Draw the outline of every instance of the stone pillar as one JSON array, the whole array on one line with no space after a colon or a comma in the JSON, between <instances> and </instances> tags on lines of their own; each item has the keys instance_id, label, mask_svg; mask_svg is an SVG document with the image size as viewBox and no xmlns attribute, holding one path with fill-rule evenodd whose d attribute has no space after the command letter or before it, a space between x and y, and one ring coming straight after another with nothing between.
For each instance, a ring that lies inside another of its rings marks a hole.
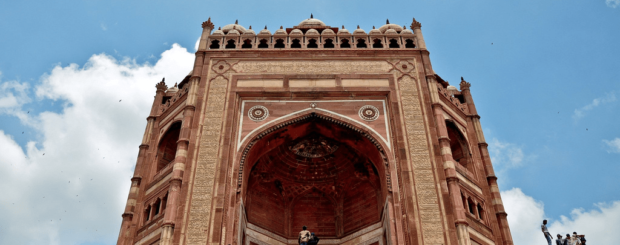
<instances>
[{"instance_id":1,"label":"stone pillar","mask_svg":"<svg viewBox=\"0 0 620 245\"><path fill-rule=\"evenodd\" d=\"M202 33L199 43L198 50L206 50L207 48L207 40L211 32L214 28L214 26L210 19L210 16L209 19L206 21L202 23L203 32Z\"/></svg>"},{"instance_id":2,"label":"stone pillar","mask_svg":"<svg viewBox=\"0 0 620 245\"><path fill-rule=\"evenodd\" d=\"M160 240L162 245L170 245L173 241L174 229L180 201L180 195L185 167L187 160L191 129L197 96L204 56L204 52L197 52L193 74L188 85L189 89L183 114L183 118L179 138L177 142L177 149L174 161L172 176L170 180L170 184L168 198L166 206L166 212L164 216L164 221ZM208 21L202 24L204 28L206 23L209 25L210 21Z\"/></svg>"},{"instance_id":3,"label":"stone pillar","mask_svg":"<svg viewBox=\"0 0 620 245\"><path fill-rule=\"evenodd\" d=\"M485 171L487 177L487 181L491 191L492 198L492 202L499 225L502 239L502 244L507 245L513 245L513 243L507 219L507 214L504 209L503 203L501 199L500 192L497 183L497 178L495 175L488 149L488 145L485 140L480 123L480 118L477 113L473 99L470 92L471 83L466 82L462 77L461 79L460 88L468 106L471 115L473 115L472 120L476 134Z\"/></svg>"},{"instance_id":4,"label":"stone pillar","mask_svg":"<svg viewBox=\"0 0 620 245\"><path fill-rule=\"evenodd\" d=\"M413 21L410 27L413 31L416 37L417 42L418 46L417 48L426 49L425 41L424 40L421 29L421 23L415 20L415 18L413 18Z\"/></svg>"},{"instance_id":5,"label":"stone pillar","mask_svg":"<svg viewBox=\"0 0 620 245\"><path fill-rule=\"evenodd\" d=\"M459 245L471 245L465 211L460 194L459 179L458 179L450 146L450 140L448 136L447 128L443 113L443 109L436 96L431 95L431 100L437 128L437 133L439 140L439 144L443 165L444 171L446 178L451 202L454 209L457 238ZM437 87L434 76L428 76L427 80L429 84L429 88L435 88ZM431 93L437 93L432 89L431 89Z\"/></svg>"},{"instance_id":6,"label":"stone pillar","mask_svg":"<svg viewBox=\"0 0 620 245\"><path fill-rule=\"evenodd\" d=\"M132 236L131 235L135 229L136 222L132 225L136 204L142 177L142 167L146 157L146 153L149 148L149 144L151 137L156 114L158 110L159 106L167 88L163 79L161 82L156 85L157 89L152 108L151 113L147 119L147 124L141 145L139 147L139 152L136 165L133 176L131 180L131 187L125 209L122 215L123 219L117 244L121 245L128 244L132 244Z\"/></svg>"}]
</instances>

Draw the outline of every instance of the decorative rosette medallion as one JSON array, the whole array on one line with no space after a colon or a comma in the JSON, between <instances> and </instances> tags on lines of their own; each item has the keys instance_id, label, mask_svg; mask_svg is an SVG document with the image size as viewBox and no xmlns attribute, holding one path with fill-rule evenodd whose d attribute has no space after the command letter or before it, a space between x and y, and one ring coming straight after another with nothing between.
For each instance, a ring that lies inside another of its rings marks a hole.
<instances>
[{"instance_id":1,"label":"decorative rosette medallion","mask_svg":"<svg viewBox=\"0 0 620 245\"><path fill-rule=\"evenodd\" d=\"M252 120L256 122L261 121L265 119L269 116L269 110L265 107L260 105L256 105L256 106L251 107L248 112L248 117Z\"/></svg>"},{"instance_id":2,"label":"decorative rosette medallion","mask_svg":"<svg viewBox=\"0 0 620 245\"><path fill-rule=\"evenodd\" d=\"M379 110L375 107L371 105L366 105L362 107L361 107L359 111L359 117L366 121L372 121L376 120L379 116Z\"/></svg>"}]
</instances>

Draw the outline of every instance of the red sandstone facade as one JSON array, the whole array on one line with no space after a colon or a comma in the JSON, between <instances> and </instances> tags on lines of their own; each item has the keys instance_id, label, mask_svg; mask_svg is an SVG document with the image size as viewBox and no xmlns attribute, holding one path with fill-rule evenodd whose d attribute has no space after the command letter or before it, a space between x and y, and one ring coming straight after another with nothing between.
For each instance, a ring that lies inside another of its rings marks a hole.
<instances>
[{"instance_id":1,"label":"red sandstone facade","mask_svg":"<svg viewBox=\"0 0 620 245\"><path fill-rule=\"evenodd\" d=\"M304 225L322 239L320 244L383 244L508 245L513 244L497 183L468 82L462 80L458 89L434 74L421 31L421 24L414 19L410 29L389 23L367 33L359 28L352 32L342 28L331 27L311 17L292 28L281 28L272 34L267 29L257 32L234 23L216 31L210 20L202 24L203 31L192 72L177 85L168 88L163 80L159 83L140 150L117 244L282 244L297 244L297 234Z\"/></svg>"}]
</instances>

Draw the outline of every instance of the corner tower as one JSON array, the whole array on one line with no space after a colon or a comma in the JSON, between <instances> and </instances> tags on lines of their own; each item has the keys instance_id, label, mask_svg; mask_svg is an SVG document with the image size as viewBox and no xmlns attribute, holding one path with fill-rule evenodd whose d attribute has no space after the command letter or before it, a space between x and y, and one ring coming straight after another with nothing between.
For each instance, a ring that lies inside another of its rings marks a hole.
<instances>
[{"instance_id":1,"label":"corner tower","mask_svg":"<svg viewBox=\"0 0 620 245\"><path fill-rule=\"evenodd\" d=\"M460 91L433 72L419 23L415 19L409 28L389 23L366 32L358 26L354 31L330 26L312 17L291 28L281 27L272 34L266 27L258 32L235 23L216 29L210 19L202 24L203 30L192 73L170 89L163 80L159 83L140 150L117 244L220 244L224 245L275 244L297 244L297 234L303 225L320 237L322 244L392 244L509 245L513 244L495 175L468 82L461 78Z\"/></svg>"}]
</instances>

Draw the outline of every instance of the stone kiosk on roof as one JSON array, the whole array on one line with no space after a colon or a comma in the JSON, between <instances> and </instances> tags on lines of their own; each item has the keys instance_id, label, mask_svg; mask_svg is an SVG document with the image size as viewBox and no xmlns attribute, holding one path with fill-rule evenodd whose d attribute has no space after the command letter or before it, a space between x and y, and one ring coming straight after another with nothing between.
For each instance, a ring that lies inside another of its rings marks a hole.
<instances>
[{"instance_id":1,"label":"stone kiosk on roof","mask_svg":"<svg viewBox=\"0 0 620 245\"><path fill-rule=\"evenodd\" d=\"M169 89L163 79L158 85L139 154L117 244L130 245L157 244L202 245L297 244L297 235L303 225L322 239L319 244L509 245L513 244L492 164L468 82L461 78L459 90L434 73L421 31L421 24L414 19L410 28L389 23L366 32L358 27L351 30L330 26L312 17L291 28L280 28L272 33L266 28L257 31L234 23L215 30L210 19L202 24L203 30L192 73Z\"/></svg>"}]
</instances>

